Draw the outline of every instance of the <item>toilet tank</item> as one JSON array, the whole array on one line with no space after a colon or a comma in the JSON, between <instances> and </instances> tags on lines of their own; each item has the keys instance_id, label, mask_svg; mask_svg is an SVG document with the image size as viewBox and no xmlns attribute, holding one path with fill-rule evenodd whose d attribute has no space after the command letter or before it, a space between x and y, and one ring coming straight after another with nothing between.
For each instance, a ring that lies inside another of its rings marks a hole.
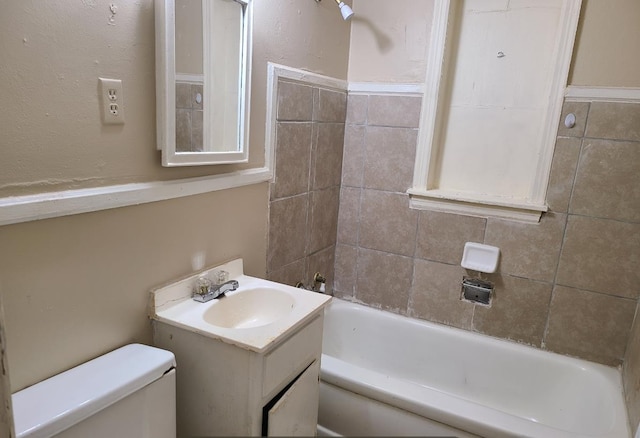
<instances>
[{"instance_id":1,"label":"toilet tank","mask_svg":"<svg viewBox=\"0 0 640 438\"><path fill-rule=\"evenodd\" d=\"M73 438L176 438L175 397L175 358L171 352L139 344L132 344L120 348L18 392L12 396L16 434L17 438L42 438L46 437Z\"/></svg>"}]
</instances>

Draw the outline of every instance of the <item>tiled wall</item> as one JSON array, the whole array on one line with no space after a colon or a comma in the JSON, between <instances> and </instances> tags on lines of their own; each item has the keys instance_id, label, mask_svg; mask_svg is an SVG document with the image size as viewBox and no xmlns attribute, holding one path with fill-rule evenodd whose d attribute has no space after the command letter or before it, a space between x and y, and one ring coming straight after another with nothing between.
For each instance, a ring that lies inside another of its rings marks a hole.
<instances>
[{"instance_id":1,"label":"tiled wall","mask_svg":"<svg viewBox=\"0 0 640 438\"><path fill-rule=\"evenodd\" d=\"M345 94L298 83L280 82L277 113L276 180L271 189L267 277L291 285L302 279L308 284L316 270L328 276L328 290L341 297L407 315L507 339L611 365L623 364L623 378L632 427L640 421L640 317L634 322L640 286L640 104L593 102L566 102L561 120L571 111L577 115L576 127L569 129L560 124L547 199L550 208L538 225L410 209L406 190L411 185L418 132L421 97L350 94L347 106ZM459 301L461 278L469 273L459 266L465 241L482 242L502 248L498 273L486 276L496 287L491 308Z\"/></svg>"},{"instance_id":2,"label":"tiled wall","mask_svg":"<svg viewBox=\"0 0 640 438\"><path fill-rule=\"evenodd\" d=\"M195 99L197 94L203 95L203 85L180 82L176 82L176 151L181 152L192 152L203 151L203 103L201 99L199 103Z\"/></svg>"},{"instance_id":3,"label":"tiled wall","mask_svg":"<svg viewBox=\"0 0 640 438\"><path fill-rule=\"evenodd\" d=\"M482 218L410 209L406 189L411 185L421 98L405 96L350 95L348 103L334 283L335 295L403 314L507 339L611 365L619 365L624 357L640 290L640 111L640 105L596 102L588 103L566 102L562 117L573 111L578 119L575 128L559 128L548 194L549 212L544 214L539 224L528 224L492 218ZM496 285L491 308L459 301L461 277L469 273L459 266L465 241L481 242L501 247L501 260L497 273L485 276ZM640 369L635 380L640 382Z\"/></svg>"},{"instance_id":4,"label":"tiled wall","mask_svg":"<svg viewBox=\"0 0 640 438\"><path fill-rule=\"evenodd\" d=\"M275 163L275 180L270 191L269 225L267 257L267 279L293 285L300 280L309 286L316 271L327 277L327 290L331 292L332 286L343 150L346 104L346 92L339 92L294 82L280 81L278 88Z\"/></svg>"}]
</instances>

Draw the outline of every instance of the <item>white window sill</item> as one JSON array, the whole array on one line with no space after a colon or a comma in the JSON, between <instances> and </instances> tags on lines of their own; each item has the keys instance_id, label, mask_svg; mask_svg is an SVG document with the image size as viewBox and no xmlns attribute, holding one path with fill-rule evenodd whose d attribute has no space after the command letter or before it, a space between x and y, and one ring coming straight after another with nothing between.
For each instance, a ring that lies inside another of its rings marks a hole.
<instances>
[{"instance_id":1,"label":"white window sill","mask_svg":"<svg viewBox=\"0 0 640 438\"><path fill-rule=\"evenodd\" d=\"M538 223L542 213L547 211L548 207L544 204L532 203L522 199L496 197L434 189L430 190L412 188L407 191L410 196L410 208L424 210L431 210L464 215L486 217L494 217L532 223Z\"/></svg>"}]
</instances>

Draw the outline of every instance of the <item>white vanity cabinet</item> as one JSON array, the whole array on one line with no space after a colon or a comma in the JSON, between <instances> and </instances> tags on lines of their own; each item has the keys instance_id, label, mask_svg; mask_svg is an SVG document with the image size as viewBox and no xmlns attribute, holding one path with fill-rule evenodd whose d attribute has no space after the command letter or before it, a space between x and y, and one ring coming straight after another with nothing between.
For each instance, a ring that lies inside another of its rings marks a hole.
<instances>
[{"instance_id":1,"label":"white vanity cabinet","mask_svg":"<svg viewBox=\"0 0 640 438\"><path fill-rule=\"evenodd\" d=\"M241 436L312 436L316 434L319 390L319 375L322 339L323 308L320 308L289 335L262 351L256 351L209 337L197 332L155 320L153 324L154 345L173 352L177 363L177 407L178 437Z\"/></svg>"}]
</instances>

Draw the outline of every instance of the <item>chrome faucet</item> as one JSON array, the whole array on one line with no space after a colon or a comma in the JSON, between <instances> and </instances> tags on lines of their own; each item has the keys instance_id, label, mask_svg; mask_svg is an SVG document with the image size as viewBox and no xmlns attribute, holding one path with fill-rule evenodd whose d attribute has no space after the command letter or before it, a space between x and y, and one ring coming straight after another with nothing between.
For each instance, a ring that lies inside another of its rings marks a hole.
<instances>
[{"instance_id":1,"label":"chrome faucet","mask_svg":"<svg viewBox=\"0 0 640 438\"><path fill-rule=\"evenodd\" d=\"M195 289L192 295L193 300L200 302L207 302L213 299L217 299L223 297L228 292L236 290L239 286L238 280L232 280L216 285L212 285L210 281L198 281Z\"/></svg>"}]
</instances>

